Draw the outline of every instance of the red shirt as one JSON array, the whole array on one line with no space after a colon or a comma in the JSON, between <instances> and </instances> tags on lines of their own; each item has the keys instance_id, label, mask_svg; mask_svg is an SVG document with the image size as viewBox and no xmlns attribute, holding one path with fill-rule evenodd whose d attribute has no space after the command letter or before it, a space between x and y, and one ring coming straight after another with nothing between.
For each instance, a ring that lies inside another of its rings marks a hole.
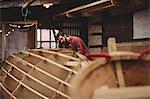
<instances>
[{"instance_id":1,"label":"red shirt","mask_svg":"<svg viewBox=\"0 0 150 99\"><path fill-rule=\"evenodd\" d=\"M89 50L81 38L74 36L69 36L69 46L75 51L77 51L84 55L86 54L84 53L89 53L90 51Z\"/></svg>"}]
</instances>

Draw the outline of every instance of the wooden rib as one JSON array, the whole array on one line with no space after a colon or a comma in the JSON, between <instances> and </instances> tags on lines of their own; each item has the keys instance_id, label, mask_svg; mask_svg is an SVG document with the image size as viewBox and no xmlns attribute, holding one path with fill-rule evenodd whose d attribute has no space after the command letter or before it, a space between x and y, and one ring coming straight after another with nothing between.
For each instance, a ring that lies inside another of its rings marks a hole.
<instances>
[{"instance_id":1,"label":"wooden rib","mask_svg":"<svg viewBox=\"0 0 150 99\"><path fill-rule=\"evenodd\" d=\"M125 81L122 68L121 63L120 61L116 61L115 63L117 78L119 83L119 87L125 87ZM116 51L117 51L116 40L114 37L112 37L108 39L108 49L109 53Z\"/></svg>"},{"instance_id":2,"label":"wooden rib","mask_svg":"<svg viewBox=\"0 0 150 99\"><path fill-rule=\"evenodd\" d=\"M49 99L49 98L43 95L37 91L29 87L25 84L20 81L12 75L9 73L7 74L17 82L19 83L26 88L35 94L45 99ZM2 70L6 73L8 72L6 70L2 68Z\"/></svg>"},{"instance_id":3,"label":"wooden rib","mask_svg":"<svg viewBox=\"0 0 150 99\"><path fill-rule=\"evenodd\" d=\"M82 60L88 60L87 57L86 57L83 55L82 55L77 52L76 55Z\"/></svg>"},{"instance_id":4,"label":"wooden rib","mask_svg":"<svg viewBox=\"0 0 150 99\"><path fill-rule=\"evenodd\" d=\"M17 67L13 64L6 60L4 61L9 64L15 68L15 69L19 71L33 80L44 86L49 89L55 92L56 92L61 95L69 99L71 98L67 95L61 92L50 86L35 78L25 72L19 68Z\"/></svg>"},{"instance_id":5,"label":"wooden rib","mask_svg":"<svg viewBox=\"0 0 150 99\"><path fill-rule=\"evenodd\" d=\"M66 82L70 79L72 72L69 72L69 73L66 78L65 81ZM52 99L54 98L57 93L54 93L52 97ZM64 84L62 84L61 84L58 89L59 91L60 89L63 85ZM78 67L73 68L76 69Z\"/></svg>"},{"instance_id":6,"label":"wooden rib","mask_svg":"<svg viewBox=\"0 0 150 99\"><path fill-rule=\"evenodd\" d=\"M71 61L67 61L67 63L66 61L64 65L74 67L79 66L77 65L81 62Z\"/></svg>"},{"instance_id":7,"label":"wooden rib","mask_svg":"<svg viewBox=\"0 0 150 99\"><path fill-rule=\"evenodd\" d=\"M39 51L44 52L50 54L56 55L69 59L76 61L79 61L80 63L80 59L70 56L57 52L46 50L36 49L32 49L29 51Z\"/></svg>"},{"instance_id":8,"label":"wooden rib","mask_svg":"<svg viewBox=\"0 0 150 99\"><path fill-rule=\"evenodd\" d=\"M66 78L65 81L67 82L71 76L72 72L69 72L69 73ZM51 98L53 99L57 93L56 91L52 96ZM64 84L62 84L61 84L58 89L59 91L60 89L63 85Z\"/></svg>"},{"instance_id":9,"label":"wooden rib","mask_svg":"<svg viewBox=\"0 0 150 99\"><path fill-rule=\"evenodd\" d=\"M11 91L10 93L0 82L0 86L4 89L5 92L11 96L11 98L16 99L17 99L12 93L11 95Z\"/></svg>"},{"instance_id":10,"label":"wooden rib","mask_svg":"<svg viewBox=\"0 0 150 99\"><path fill-rule=\"evenodd\" d=\"M9 73L12 69L12 65L7 72ZM2 82L2 85L4 81L7 76L7 74L6 74ZM25 57L25 56L26 55L22 56Z\"/></svg>"},{"instance_id":11,"label":"wooden rib","mask_svg":"<svg viewBox=\"0 0 150 99\"><path fill-rule=\"evenodd\" d=\"M12 94L16 92L15 91L19 88L21 84L19 83L18 85L12 93ZM20 82L21 82L25 79L26 75L23 75L22 81L21 79ZM28 75L34 68L33 67L29 70Z\"/></svg>"},{"instance_id":12,"label":"wooden rib","mask_svg":"<svg viewBox=\"0 0 150 99\"><path fill-rule=\"evenodd\" d=\"M35 69L36 69L42 73L60 82L70 87L72 86L72 85L66 82L65 82L62 80L56 77L49 73L48 73L41 69L30 63L26 61L21 58L18 57L14 55L9 55L11 56L21 61L21 62L26 64L30 66Z\"/></svg>"},{"instance_id":13,"label":"wooden rib","mask_svg":"<svg viewBox=\"0 0 150 99\"><path fill-rule=\"evenodd\" d=\"M86 66L90 64L91 63L86 56L83 55L78 53L77 51L76 55L81 59L81 64L82 64Z\"/></svg>"},{"instance_id":14,"label":"wooden rib","mask_svg":"<svg viewBox=\"0 0 150 99\"><path fill-rule=\"evenodd\" d=\"M134 87L120 88L105 89L104 90L101 88L96 90L94 94L93 95L93 99L101 99L99 98L104 99L138 99L136 98L140 99L143 98L141 99L145 98L143 99L148 99L149 96L150 98L150 93L149 95L150 90L150 86L140 86L138 87Z\"/></svg>"},{"instance_id":15,"label":"wooden rib","mask_svg":"<svg viewBox=\"0 0 150 99\"><path fill-rule=\"evenodd\" d=\"M41 56L35 54L30 52L22 51L22 53L23 53L34 56L35 57L39 58L48 62L54 65L66 70L70 72L74 72L72 73L77 74L78 72L64 66L53 61Z\"/></svg>"},{"instance_id":16,"label":"wooden rib","mask_svg":"<svg viewBox=\"0 0 150 99\"><path fill-rule=\"evenodd\" d=\"M12 70L12 66L11 66L4 77L2 83L3 84L5 79L6 79L8 73Z\"/></svg>"}]
</instances>

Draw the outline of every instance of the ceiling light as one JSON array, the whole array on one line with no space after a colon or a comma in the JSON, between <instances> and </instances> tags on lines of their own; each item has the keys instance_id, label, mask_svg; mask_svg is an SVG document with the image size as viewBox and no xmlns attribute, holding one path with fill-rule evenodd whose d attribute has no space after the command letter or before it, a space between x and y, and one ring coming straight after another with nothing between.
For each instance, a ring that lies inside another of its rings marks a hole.
<instances>
[{"instance_id":1,"label":"ceiling light","mask_svg":"<svg viewBox=\"0 0 150 99\"><path fill-rule=\"evenodd\" d=\"M6 34L6 38L7 37L10 35Z\"/></svg>"},{"instance_id":2,"label":"ceiling light","mask_svg":"<svg viewBox=\"0 0 150 99\"><path fill-rule=\"evenodd\" d=\"M19 28L21 28L21 26L16 26Z\"/></svg>"},{"instance_id":3,"label":"ceiling light","mask_svg":"<svg viewBox=\"0 0 150 99\"><path fill-rule=\"evenodd\" d=\"M51 6L53 6L53 3L47 3L42 5L44 6L42 7L49 8Z\"/></svg>"},{"instance_id":4,"label":"ceiling light","mask_svg":"<svg viewBox=\"0 0 150 99\"><path fill-rule=\"evenodd\" d=\"M0 33L4 31L0 30Z\"/></svg>"},{"instance_id":5,"label":"ceiling light","mask_svg":"<svg viewBox=\"0 0 150 99\"><path fill-rule=\"evenodd\" d=\"M10 34L10 31L7 33Z\"/></svg>"},{"instance_id":6,"label":"ceiling light","mask_svg":"<svg viewBox=\"0 0 150 99\"><path fill-rule=\"evenodd\" d=\"M12 31L15 31L13 28Z\"/></svg>"}]
</instances>

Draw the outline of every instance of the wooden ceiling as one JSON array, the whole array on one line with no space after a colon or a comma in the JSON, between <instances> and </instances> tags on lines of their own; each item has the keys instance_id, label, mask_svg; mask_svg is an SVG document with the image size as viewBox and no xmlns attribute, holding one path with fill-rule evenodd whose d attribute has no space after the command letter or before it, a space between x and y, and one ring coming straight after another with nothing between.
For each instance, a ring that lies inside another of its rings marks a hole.
<instances>
[{"instance_id":1,"label":"wooden ceiling","mask_svg":"<svg viewBox=\"0 0 150 99\"><path fill-rule=\"evenodd\" d=\"M81 17L91 17L96 15L96 16L100 15L105 12L109 13L111 15L115 15L123 13L132 12L136 11L137 10L144 9L149 7L149 0L4 0L0 0L0 6L1 16L0 21L11 21L24 20L24 17L22 16L23 12L21 10L22 6L26 3L29 3L28 12L27 19L30 20L35 20L48 21L53 19L55 15L56 16L63 16L63 17L68 15L72 17L80 16ZM44 3L48 3L53 1L54 5L47 9L42 6ZM96 2L99 2L99 3L98 5ZM102 2L104 3L100 3L100 2ZM106 1L104 2L102 1Z\"/></svg>"},{"instance_id":2,"label":"wooden ceiling","mask_svg":"<svg viewBox=\"0 0 150 99\"><path fill-rule=\"evenodd\" d=\"M31 6L35 6L42 5L46 3L51 3L52 2L56 3L58 1L54 0L56 1L52 0L1 0L0 3L0 8L4 8L15 7L20 7L26 3L31 3L30 7Z\"/></svg>"}]
</instances>

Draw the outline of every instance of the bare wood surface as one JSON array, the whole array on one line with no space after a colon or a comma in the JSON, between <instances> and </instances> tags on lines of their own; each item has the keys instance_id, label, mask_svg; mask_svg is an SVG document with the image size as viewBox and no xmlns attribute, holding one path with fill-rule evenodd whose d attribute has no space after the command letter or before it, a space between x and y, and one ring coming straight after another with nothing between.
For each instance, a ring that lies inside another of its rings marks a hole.
<instances>
[{"instance_id":1,"label":"bare wood surface","mask_svg":"<svg viewBox=\"0 0 150 99\"><path fill-rule=\"evenodd\" d=\"M63 65L74 67L79 66L77 65L81 63L80 62L72 61L68 61Z\"/></svg>"},{"instance_id":2,"label":"bare wood surface","mask_svg":"<svg viewBox=\"0 0 150 99\"><path fill-rule=\"evenodd\" d=\"M8 72L4 69L2 69L3 71L9 75L7 76L9 76L15 80L15 81L19 83L32 92L41 97L45 99L49 99L47 97L41 94L35 90L29 87L25 84L19 81L19 80L9 73L7 73Z\"/></svg>"},{"instance_id":3,"label":"bare wood surface","mask_svg":"<svg viewBox=\"0 0 150 99\"><path fill-rule=\"evenodd\" d=\"M24 51L21 52L23 53L34 56L35 57L39 58L48 62L54 65L66 70L70 72L72 72L76 74L78 73L78 72L66 67L55 62L46 58L32 53Z\"/></svg>"},{"instance_id":4,"label":"bare wood surface","mask_svg":"<svg viewBox=\"0 0 150 99\"><path fill-rule=\"evenodd\" d=\"M73 93L72 98L75 99L90 99L90 97L92 94L92 92L96 87L101 85L102 84L108 84L108 82L110 86L114 86L117 84L113 83L116 81L111 68L110 66L104 66L106 67L102 66L107 62L105 58L101 58L103 59L97 59L96 61L92 63L88 66L81 70L79 73L72 82L73 85L72 90L72 95Z\"/></svg>"},{"instance_id":5,"label":"bare wood surface","mask_svg":"<svg viewBox=\"0 0 150 99\"><path fill-rule=\"evenodd\" d=\"M56 77L51 74L46 72L38 67L37 67L34 65L18 57L14 55L10 55L13 57L21 61L22 63L27 64L35 69L36 69L42 73L60 82L70 87L71 87L71 84L67 83L64 81Z\"/></svg>"},{"instance_id":6,"label":"bare wood surface","mask_svg":"<svg viewBox=\"0 0 150 99\"><path fill-rule=\"evenodd\" d=\"M2 85L3 84L7 76L7 74L6 74L3 79L2 81ZM8 74L12 69L12 65L7 72Z\"/></svg>"},{"instance_id":7,"label":"bare wood surface","mask_svg":"<svg viewBox=\"0 0 150 99\"><path fill-rule=\"evenodd\" d=\"M88 66L91 62L86 58L88 57L83 56L85 55L79 54L77 51L76 55L81 59L81 64L82 68Z\"/></svg>"},{"instance_id":8,"label":"bare wood surface","mask_svg":"<svg viewBox=\"0 0 150 99\"><path fill-rule=\"evenodd\" d=\"M123 60L137 60L139 58L140 54L138 53L131 52L125 51L113 51L115 52L111 52L110 54L112 58L110 59L114 61Z\"/></svg>"},{"instance_id":9,"label":"bare wood surface","mask_svg":"<svg viewBox=\"0 0 150 99\"><path fill-rule=\"evenodd\" d=\"M0 82L1 89L2 87L4 91L12 97L10 98L17 99L12 93L11 95L11 91L10 93Z\"/></svg>"},{"instance_id":10,"label":"bare wood surface","mask_svg":"<svg viewBox=\"0 0 150 99\"><path fill-rule=\"evenodd\" d=\"M19 71L23 73L23 74L27 76L33 80L44 86L53 91L56 92L61 95L69 99L71 98L67 95L57 90L50 86L35 78L23 71L11 63L6 60L4 61L9 64Z\"/></svg>"},{"instance_id":11,"label":"bare wood surface","mask_svg":"<svg viewBox=\"0 0 150 99\"><path fill-rule=\"evenodd\" d=\"M13 94L17 91L21 84L19 83L18 85L12 93ZM24 80L26 76L27 75L23 75L22 81L21 79L20 82L24 81ZM34 68L33 66L28 72L28 75Z\"/></svg>"},{"instance_id":12,"label":"bare wood surface","mask_svg":"<svg viewBox=\"0 0 150 99\"><path fill-rule=\"evenodd\" d=\"M134 87L118 88L111 88L113 89L106 88L108 89L104 88L106 89L100 88L98 89L94 92L93 99L148 99L150 96L150 86L143 86L139 87Z\"/></svg>"},{"instance_id":13,"label":"bare wood surface","mask_svg":"<svg viewBox=\"0 0 150 99\"><path fill-rule=\"evenodd\" d=\"M64 58L70 59L75 61L79 61L80 63L80 59L70 56L57 52L46 50L41 49L43 50L40 49L32 49L29 51L39 51L51 54L60 56Z\"/></svg>"},{"instance_id":14,"label":"bare wood surface","mask_svg":"<svg viewBox=\"0 0 150 99\"><path fill-rule=\"evenodd\" d=\"M118 62L115 62L116 68L116 72L118 80L119 86L121 87L125 87L125 82L123 74L122 67L120 61L116 61ZM117 51L116 43L116 39L114 38L109 38L108 41L108 49L109 53L114 52L112 51Z\"/></svg>"}]
</instances>

